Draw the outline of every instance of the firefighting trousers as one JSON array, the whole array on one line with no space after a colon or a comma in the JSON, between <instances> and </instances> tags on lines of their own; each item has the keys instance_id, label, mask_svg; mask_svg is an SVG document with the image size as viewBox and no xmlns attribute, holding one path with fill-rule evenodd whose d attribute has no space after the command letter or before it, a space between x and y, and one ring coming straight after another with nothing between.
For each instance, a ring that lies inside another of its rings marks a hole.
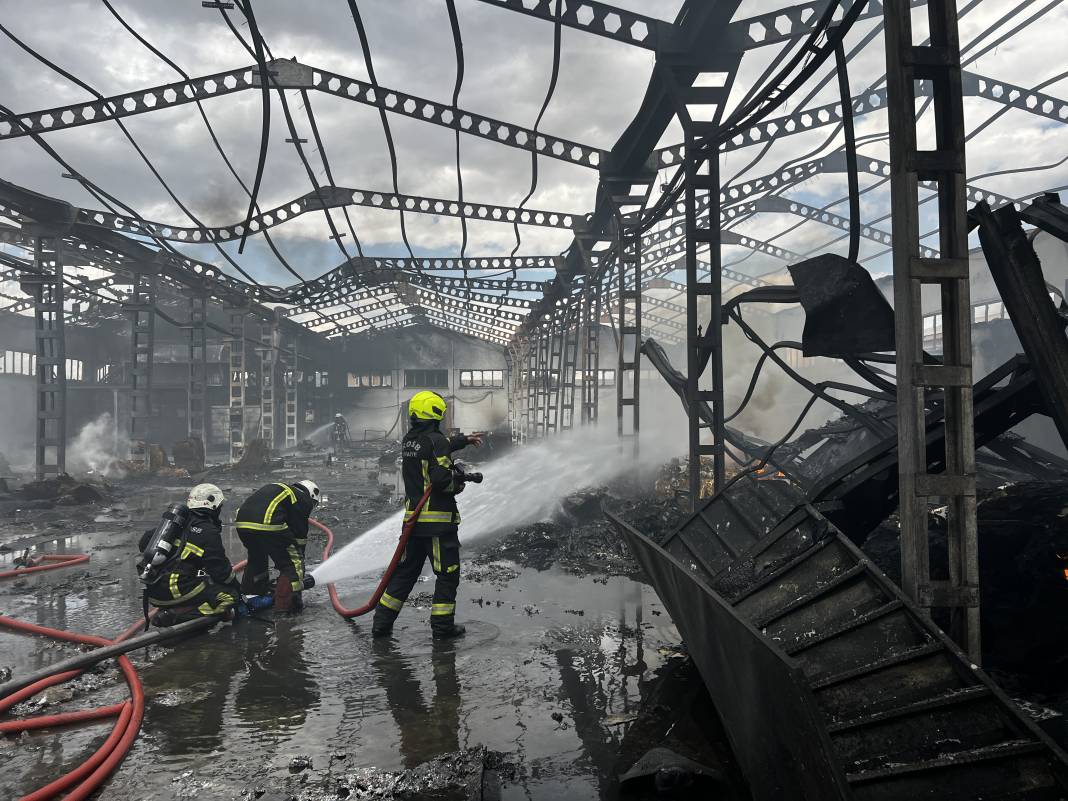
<instances>
[{"instance_id":1,"label":"firefighting trousers","mask_svg":"<svg viewBox=\"0 0 1068 801\"><path fill-rule=\"evenodd\" d=\"M182 622L203 616L220 615L224 614L234 607L240 594L235 578L232 583L216 584L210 578L194 576L184 576L177 573L171 573L159 580L149 589L148 600L151 605L161 609L171 609L175 614L175 623Z\"/></svg>"},{"instance_id":2,"label":"firefighting trousers","mask_svg":"<svg viewBox=\"0 0 1068 801\"><path fill-rule=\"evenodd\" d=\"M261 595L269 593L272 588L269 578L269 562L273 563L274 567L291 581L294 594L303 590L305 543L299 542L289 531L277 532L247 531L239 529L238 534L248 553L248 562L242 577L241 588L244 593L250 595Z\"/></svg>"},{"instance_id":3,"label":"firefighting trousers","mask_svg":"<svg viewBox=\"0 0 1068 801\"><path fill-rule=\"evenodd\" d=\"M430 559L436 579L431 611L431 624L434 628L451 626L454 621L457 591L460 577L459 542L457 532L430 537L413 536L409 539L404 553L375 611L375 623L390 625L397 617L421 573L426 560Z\"/></svg>"}]
</instances>

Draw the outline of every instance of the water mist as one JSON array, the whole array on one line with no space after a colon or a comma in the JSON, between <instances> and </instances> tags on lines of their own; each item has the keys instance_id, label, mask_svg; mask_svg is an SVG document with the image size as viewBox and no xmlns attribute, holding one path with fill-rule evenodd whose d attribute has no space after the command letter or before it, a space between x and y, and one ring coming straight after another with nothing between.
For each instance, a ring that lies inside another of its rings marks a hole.
<instances>
[{"instance_id":1,"label":"water mist","mask_svg":"<svg viewBox=\"0 0 1068 801\"><path fill-rule=\"evenodd\" d=\"M495 534L508 532L520 526L549 517L558 510L563 499L576 491L597 486L637 472L640 466L632 457L632 440L618 440L613 420L597 428L584 428L514 449L501 458L478 466L485 477L485 483L469 485L458 499L462 521L460 528L461 544L467 545ZM401 528L403 514L399 511L353 540L312 572L317 583L330 582L383 568L393 554ZM643 429L641 437L641 464L648 468L685 452L684 430L676 416L674 431ZM454 455L458 462L478 454L471 447Z\"/></svg>"}]
</instances>

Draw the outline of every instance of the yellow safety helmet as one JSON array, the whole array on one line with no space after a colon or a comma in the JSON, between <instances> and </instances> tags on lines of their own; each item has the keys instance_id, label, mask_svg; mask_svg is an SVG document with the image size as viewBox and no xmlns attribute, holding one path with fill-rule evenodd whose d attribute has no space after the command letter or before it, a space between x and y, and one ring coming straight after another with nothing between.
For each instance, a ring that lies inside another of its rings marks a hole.
<instances>
[{"instance_id":1,"label":"yellow safety helmet","mask_svg":"<svg viewBox=\"0 0 1068 801\"><path fill-rule=\"evenodd\" d=\"M446 401L437 393L430 391L420 391L409 400L409 416L416 419L441 421L445 414L447 406Z\"/></svg>"}]
</instances>

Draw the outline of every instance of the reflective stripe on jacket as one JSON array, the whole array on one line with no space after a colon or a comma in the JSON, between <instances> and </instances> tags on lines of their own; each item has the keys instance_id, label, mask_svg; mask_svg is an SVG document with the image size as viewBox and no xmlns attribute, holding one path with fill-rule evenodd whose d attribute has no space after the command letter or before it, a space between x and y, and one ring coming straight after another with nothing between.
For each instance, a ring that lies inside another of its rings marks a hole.
<instances>
[{"instance_id":1,"label":"reflective stripe on jacket","mask_svg":"<svg viewBox=\"0 0 1068 801\"><path fill-rule=\"evenodd\" d=\"M461 520L455 497L451 453L467 445L466 435L458 435L450 439L441 433L435 421L415 423L402 440L402 472L405 488L405 520L411 519L415 509L427 488L431 487L431 493L419 516L413 535L418 536L432 536L447 530L455 530Z\"/></svg>"}]
</instances>

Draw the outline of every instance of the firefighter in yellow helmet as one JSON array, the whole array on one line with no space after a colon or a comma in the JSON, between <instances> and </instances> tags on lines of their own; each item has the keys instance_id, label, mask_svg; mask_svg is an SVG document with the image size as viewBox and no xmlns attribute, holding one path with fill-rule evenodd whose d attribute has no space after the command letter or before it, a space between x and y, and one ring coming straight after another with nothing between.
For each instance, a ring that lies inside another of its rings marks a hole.
<instances>
[{"instance_id":1,"label":"firefighter in yellow helmet","mask_svg":"<svg viewBox=\"0 0 1068 801\"><path fill-rule=\"evenodd\" d=\"M459 551L458 528L460 518L455 496L464 488L463 474L453 464L451 454L469 445L481 446L482 434L446 436L439 429L446 411L446 402L439 394L422 390L409 401L410 429L402 440L402 471L405 487L407 520L429 486L431 491L415 525L403 556L376 608L372 629L373 636L379 637L391 635L394 622L429 557L436 577L431 614L431 627L434 638L456 637L464 634L464 627L455 623L455 604L459 578Z\"/></svg>"}]
</instances>

